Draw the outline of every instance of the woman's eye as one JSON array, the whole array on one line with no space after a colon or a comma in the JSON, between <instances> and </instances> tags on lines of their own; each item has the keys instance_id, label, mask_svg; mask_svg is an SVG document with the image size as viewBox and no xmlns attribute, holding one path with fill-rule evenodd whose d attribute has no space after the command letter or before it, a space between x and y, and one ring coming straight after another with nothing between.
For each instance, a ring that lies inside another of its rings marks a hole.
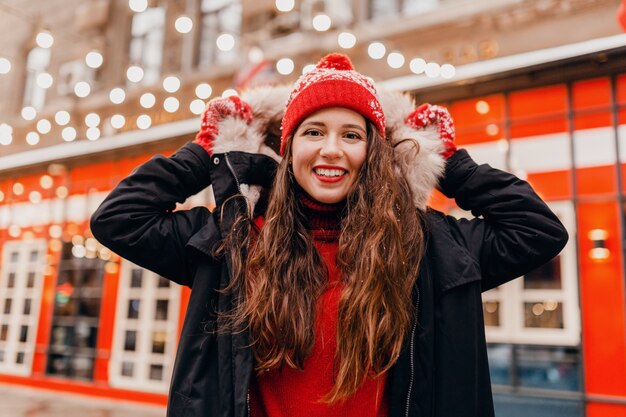
<instances>
[{"instance_id":1,"label":"woman's eye","mask_svg":"<svg viewBox=\"0 0 626 417\"><path fill-rule=\"evenodd\" d=\"M309 136L320 136L321 134L321 132L317 130L312 130L312 129L304 132L304 135Z\"/></svg>"},{"instance_id":2,"label":"woman's eye","mask_svg":"<svg viewBox=\"0 0 626 417\"><path fill-rule=\"evenodd\" d=\"M349 132L344 135L347 139L356 140L360 140L362 136L357 133L351 132Z\"/></svg>"}]
</instances>

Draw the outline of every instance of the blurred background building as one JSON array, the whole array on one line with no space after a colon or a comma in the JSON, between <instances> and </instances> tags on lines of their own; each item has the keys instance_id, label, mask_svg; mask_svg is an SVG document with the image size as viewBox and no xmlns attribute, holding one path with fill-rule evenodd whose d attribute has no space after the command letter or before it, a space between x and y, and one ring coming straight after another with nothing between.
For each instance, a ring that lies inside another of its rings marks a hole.
<instances>
[{"instance_id":1,"label":"blurred background building","mask_svg":"<svg viewBox=\"0 0 626 417\"><path fill-rule=\"evenodd\" d=\"M498 416L626 416L625 192L626 130L626 45L624 5L615 0L151 0L0 0L0 382L165 405L177 340L190 291L117 257L93 239L87 219L111 188L155 152L169 154L193 137L206 101L256 84L292 82L329 51L348 53L358 71L375 77L380 87L413 93L417 101L448 105L456 121L458 141L475 159L526 177L561 218L573 238L557 259L516 281L484 294L484 310L497 412ZM461 216L467 215L439 194L432 196L433 207ZM212 204L210 189L180 205Z\"/></svg>"}]
</instances>

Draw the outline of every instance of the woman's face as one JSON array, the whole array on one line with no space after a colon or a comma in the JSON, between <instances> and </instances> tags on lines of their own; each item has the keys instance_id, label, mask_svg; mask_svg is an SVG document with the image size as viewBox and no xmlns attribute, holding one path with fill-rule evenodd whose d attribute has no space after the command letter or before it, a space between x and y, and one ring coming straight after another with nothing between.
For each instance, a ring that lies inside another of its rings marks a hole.
<instances>
[{"instance_id":1,"label":"woman's face","mask_svg":"<svg viewBox=\"0 0 626 417\"><path fill-rule=\"evenodd\" d=\"M320 110L310 115L304 119L295 132L292 142L292 160L294 176L299 185L314 199L320 202L330 204L339 202L345 199L352 186L357 180L360 169L366 159L367 145L366 119L358 113L349 109L338 107L333 107Z\"/></svg>"}]
</instances>

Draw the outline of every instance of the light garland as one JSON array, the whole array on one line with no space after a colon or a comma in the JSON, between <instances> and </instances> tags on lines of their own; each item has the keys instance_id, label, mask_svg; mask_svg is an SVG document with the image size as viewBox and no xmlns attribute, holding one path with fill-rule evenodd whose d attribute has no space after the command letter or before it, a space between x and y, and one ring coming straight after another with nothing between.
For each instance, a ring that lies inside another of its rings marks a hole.
<instances>
[{"instance_id":1,"label":"light garland","mask_svg":"<svg viewBox=\"0 0 626 417\"><path fill-rule=\"evenodd\" d=\"M384 45L380 42L373 42L369 44L368 49L368 55L373 59L377 60L381 59L385 56L386 52L386 49Z\"/></svg>"},{"instance_id":2,"label":"light garland","mask_svg":"<svg viewBox=\"0 0 626 417\"><path fill-rule=\"evenodd\" d=\"M103 57L101 53L97 51L91 51L86 54L85 58L85 62L88 67L93 69L97 69L101 67L103 63Z\"/></svg>"},{"instance_id":3,"label":"light garland","mask_svg":"<svg viewBox=\"0 0 626 417\"><path fill-rule=\"evenodd\" d=\"M180 33L185 34L190 33L193 27L193 23L192 19L187 16L181 16L176 19L175 24L175 29Z\"/></svg>"},{"instance_id":4,"label":"light garland","mask_svg":"<svg viewBox=\"0 0 626 417\"><path fill-rule=\"evenodd\" d=\"M9 73L12 67L11 63L8 59L4 57L0 57L0 75L4 75Z\"/></svg>"},{"instance_id":5,"label":"light garland","mask_svg":"<svg viewBox=\"0 0 626 417\"><path fill-rule=\"evenodd\" d=\"M390 67L394 69L398 69L402 67L404 65L405 61L404 55L398 52L391 52L387 57L387 62Z\"/></svg>"},{"instance_id":6,"label":"light garland","mask_svg":"<svg viewBox=\"0 0 626 417\"><path fill-rule=\"evenodd\" d=\"M278 60L276 64L276 68L279 73L283 75L288 75L292 73L294 69L294 61L289 58L283 58Z\"/></svg>"},{"instance_id":7,"label":"light garland","mask_svg":"<svg viewBox=\"0 0 626 417\"><path fill-rule=\"evenodd\" d=\"M440 77L448 79L456 77L456 68L452 65L426 61L418 56L409 60L399 51L388 52L384 43L376 41L369 44L367 48L368 57L375 60L386 58L387 64L394 69L401 69L408 63L408 68L413 74L426 76L430 78ZM212 87L206 82L197 85L194 91L197 99L191 99L188 106L188 112L198 115L204 111L206 103L213 93ZM61 136L65 142L75 141L77 135L76 127L68 126L71 117L67 111L61 110L55 114L54 119L57 124L62 127ZM26 142L32 146L40 143L42 136L51 132L52 126L48 119L40 119L32 130L25 134ZM100 116L95 113L89 113L85 119L87 139L93 141L101 138ZM345 30L336 32L337 45L344 49L354 48L358 41L354 33ZM318 13L311 19L312 28L317 31L328 31L333 25L331 17L323 13ZM93 49L85 54L84 61L87 68L98 69L104 64L104 57L100 51ZM215 41L219 50L227 52L233 49L237 41L236 37L229 33L221 33ZM194 20L186 15L181 15L175 20L174 27L180 33L185 34L191 32L194 26ZM286 76L292 74L295 68L294 60L286 56L275 63L276 72ZM136 64L126 69L126 77L130 83L139 83L144 79L145 73L144 69ZM163 89L172 95L181 89L181 81L178 77L171 75L164 78L162 82ZM41 48L51 48L55 40L53 35L47 31L40 31L36 37L36 43ZM74 94L80 98L90 96L93 87L86 81L80 81L73 86ZM0 127L0 145L10 145L13 140L13 129L4 122ZM178 98L170 96L163 99L163 109L169 113L179 112L181 104ZM56 81L51 74L44 72L38 74L35 81L40 88L49 89ZM109 93L109 98L112 104L122 104L126 99L125 88L115 87ZM265 58L262 48L253 45L248 51L248 60L253 64L262 62ZM155 108L156 100L154 93L146 92L140 96L139 103L145 109ZM122 129L126 124L126 117L122 114L113 114L106 120L115 129ZM128 0L129 8L136 13L144 12L149 6L148 0ZM153 120L148 114L141 114L135 120L137 129L146 129L152 126ZM294 0L276 0L276 8L282 12L290 12L295 8ZM38 112L31 106L25 106L21 112L22 118L27 121L35 120ZM7 74L11 69L11 63L8 58L0 57L0 74ZM238 94L236 90L228 89L222 92L221 96L226 97ZM312 63L301 68L303 74L315 67Z\"/></svg>"},{"instance_id":8,"label":"light garland","mask_svg":"<svg viewBox=\"0 0 626 417\"><path fill-rule=\"evenodd\" d=\"M150 93L145 93L140 96L140 105L145 108L147 109L151 108L155 105L156 101L154 94Z\"/></svg>"},{"instance_id":9,"label":"light garland","mask_svg":"<svg viewBox=\"0 0 626 417\"><path fill-rule=\"evenodd\" d=\"M46 134L50 132L52 126L50 122L46 119L41 119L37 122L36 127L37 131L41 134Z\"/></svg>"},{"instance_id":10,"label":"light garland","mask_svg":"<svg viewBox=\"0 0 626 417\"><path fill-rule=\"evenodd\" d=\"M54 117L55 121L59 126L63 126L67 125L70 121L70 115L68 112L64 110L59 110L61 111L57 111Z\"/></svg>"},{"instance_id":11,"label":"light garland","mask_svg":"<svg viewBox=\"0 0 626 417\"><path fill-rule=\"evenodd\" d=\"M46 49L50 48L53 44L54 42L54 38L51 33L46 31L42 31L36 35L36 44L40 47Z\"/></svg>"},{"instance_id":12,"label":"light garland","mask_svg":"<svg viewBox=\"0 0 626 417\"><path fill-rule=\"evenodd\" d=\"M148 6L148 0L129 0L129 7L133 12L140 13L146 10Z\"/></svg>"},{"instance_id":13,"label":"light garland","mask_svg":"<svg viewBox=\"0 0 626 417\"><path fill-rule=\"evenodd\" d=\"M133 65L128 68L126 72L127 79L131 82L136 83L140 82L143 79L144 75L144 71L141 67Z\"/></svg>"},{"instance_id":14,"label":"light garland","mask_svg":"<svg viewBox=\"0 0 626 417\"><path fill-rule=\"evenodd\" d=\"M174 93L178 91L181 85L180 79L174 76L168 76L163 80L163 84L162 84L165 91L169 93Z\"/></svg>"},{"instance_id":15,"label":"light garland","mask_svg":"<svg viewBox=\"0 0 626 417\"><path fill-rule=\"evenodd\" d=\"M37 112L35 108L31 106L27 106L21 109L21 116L24 120L29 121L33 120L37 117Z\"/></svg>"},{"instance_id":16,"label":"light garland","mask_svg":"<svg viewBox=\"0 0 626 417\"><path fill-rule=\"evenodd\" d=\"M202 100L206 100L207 99L211 96L212 92L212 87L207 83L202 83L197 85L195 89L195 93L198 98Z\"/></svg>"}]
</instances>

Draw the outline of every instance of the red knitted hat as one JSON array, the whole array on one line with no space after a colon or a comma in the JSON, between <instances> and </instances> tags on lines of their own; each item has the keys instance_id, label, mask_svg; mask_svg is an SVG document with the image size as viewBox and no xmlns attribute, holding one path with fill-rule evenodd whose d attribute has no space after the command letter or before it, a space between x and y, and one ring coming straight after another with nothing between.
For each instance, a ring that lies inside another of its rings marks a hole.
<instances>
[{"instance_id":1,"label":"red knitted hat","mask_svg":"<svg viewBox=\"0 0 626 417\"><path fill-rule=\"evenodd\" d=\"M312 113L321 109L331 107L343 107L356 111L375 124L382 136L385 137L385 119L381 105L378 99L373 80L355 71L350 59L342 54L334 53L328 55L321 59L316 68L304 74L297 80L288 100L282 121L281 154L284 154L284 147L287 139L301 122L305 118Z\"/></svg>"}]
</instances>

